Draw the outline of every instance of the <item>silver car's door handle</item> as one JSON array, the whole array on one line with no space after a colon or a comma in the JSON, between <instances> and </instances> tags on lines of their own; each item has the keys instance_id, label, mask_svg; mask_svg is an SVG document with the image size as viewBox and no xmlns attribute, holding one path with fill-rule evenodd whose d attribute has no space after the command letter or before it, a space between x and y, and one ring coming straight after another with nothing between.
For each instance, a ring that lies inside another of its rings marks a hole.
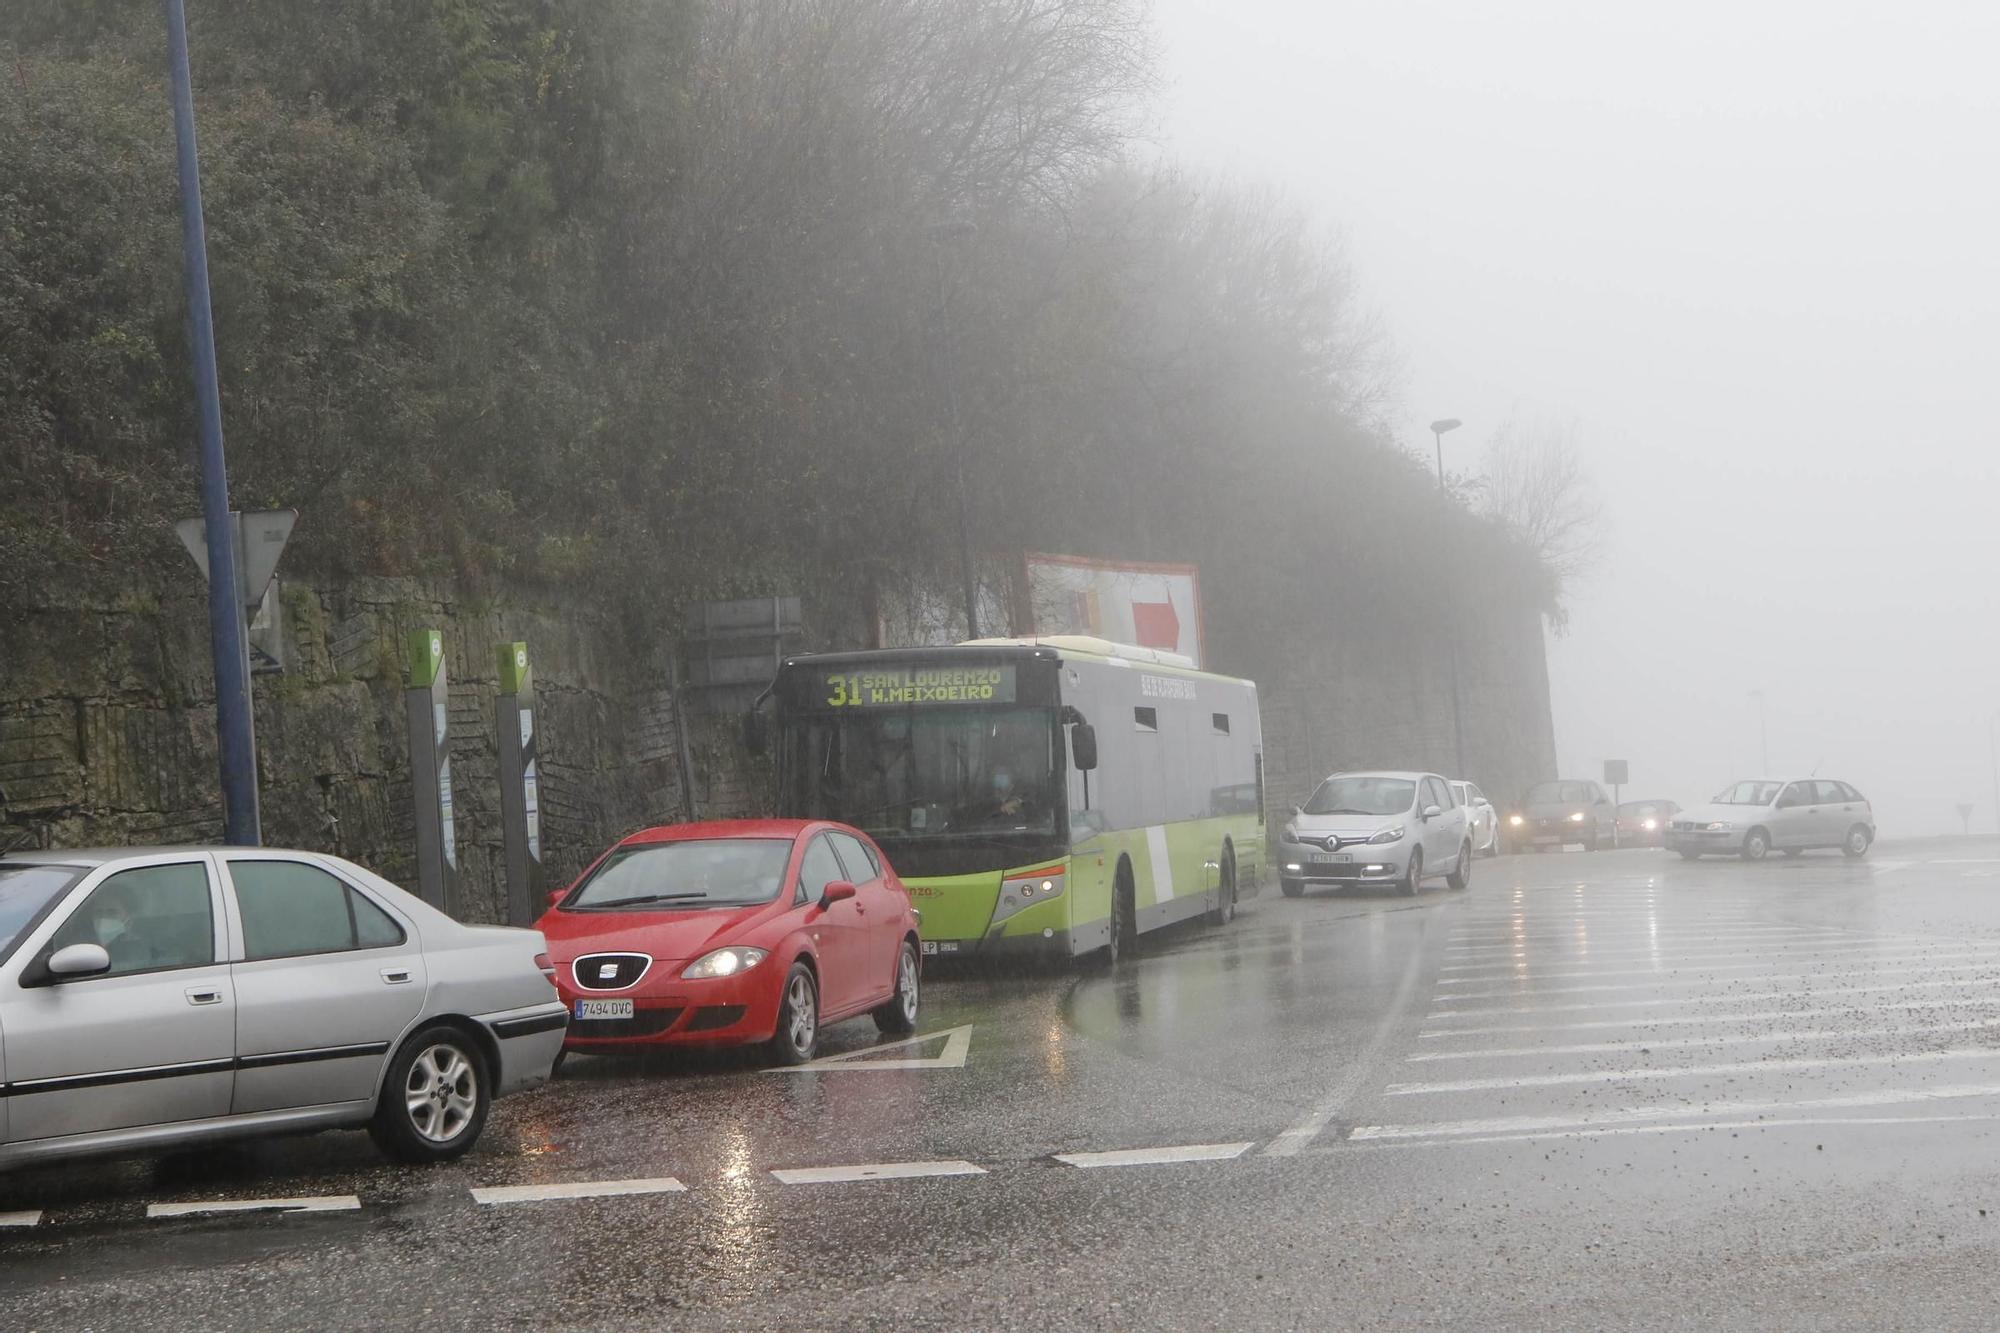
<instances>
[{"instance_id":1,"label":"silver car's door handle","mask_svg":"<svg viewBox=\"0 0 2000 1333\"><path fill-rule=\"evenodd\" d=\"M381 975L385 983L391 985L408 984L412 978L412 972L406 968L385 968L381 970Z\"/></svg>"},{"instance_id":2,"label":"silver car's door handle","mask_svg":"<svg viewBox=\"0 0 2000 1333\"><path fill-rule=\"evenodd\" d=\"M214 1005L222 1002L223 994L219 987L210 987L196 986L187 988L185 993L189 1003L195 1005Z\"/></svg>"}]
</instances>

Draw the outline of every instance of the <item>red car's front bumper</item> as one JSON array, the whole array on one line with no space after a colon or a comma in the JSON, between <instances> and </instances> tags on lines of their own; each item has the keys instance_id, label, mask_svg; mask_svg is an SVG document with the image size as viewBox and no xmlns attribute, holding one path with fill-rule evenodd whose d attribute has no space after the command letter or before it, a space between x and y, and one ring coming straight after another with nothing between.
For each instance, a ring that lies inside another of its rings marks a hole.
<instances>
[{"instance_id":1,"label":"red car's front bumper","mask_svg":"<svg viewBox=\"0 0 2000 1333\"><path fill-rule=\"evenodd\" d=\"M557 990L571 1013L564 1049L584 1052L667 1046L734 1046L769 1040L775 1032L783 972L768 958L737 976L691 981L677 975L683 964L658 965L634 986L618 991L583 990L575 985L568 960L558 963ZM579 1018L578 1000L631 1000L634 1010L632 1018Z\"/></svg>"}]
</instances>

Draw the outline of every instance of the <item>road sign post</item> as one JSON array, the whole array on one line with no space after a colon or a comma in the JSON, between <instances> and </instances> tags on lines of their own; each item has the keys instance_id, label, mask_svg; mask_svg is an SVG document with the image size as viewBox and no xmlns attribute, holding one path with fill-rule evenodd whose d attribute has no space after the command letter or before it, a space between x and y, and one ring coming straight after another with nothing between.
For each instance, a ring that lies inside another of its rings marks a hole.
<instances>
[{"instance_id":1,"label":"road sign post","mask_svg":"<svg viewBox=\"0 0 2000 1333\"><path fill-rule=\"evenodd\" d=\"M212 633L212 649L217 655L218 727L225 806L225 843L256 846L262 841L258 792L248 624L265 601L280 556L298 518L296 510L228 512L212 541L204 503L204 515L176 522L176 533L209 584L213 632L218 601L231 604L232 627L226 638ZM238 717L230 700L240 678L242 712ZM212 573L219 563L222 571L220 582ZM226 652L233 669L223 670Z\"/></svg>"},{"instance_id":2,"label":"road sign post","mask_svg":"<svg viewBox=\"0 0 2000 1333\"><path fill-rule=\"evenodd\" d=\"M499 690L496 700L498 759L509 923L528 926L540 913L545 895L539 815L537 736L531 668L525 642L500 644L497 651Z\"/></svg>"},{"instance_id":3,"label":"road sign post","mask_svg":"<svg viewBox=\"0 0 2000 1333\"><path fill-rule=\"evenodd\" d=\"M406 640L405 676L418 873L418 896L433 906L449 912L456 906L457 863L449 750L448 719L449 692L440 631L416 630Z\"/></svg>"},{"instance_id":4,"label":"road sign post","mask_svg":"<svg viewBox=\"0 0 2000 1333\"><path fill-rule=\"evenodd\" d=\"M1606 760L1604 764L1604 783L1614 787L1614 801L1622 805L1622 786L1629 782L1628 760L1618 760Z\"/></svg>"}]
</instances>

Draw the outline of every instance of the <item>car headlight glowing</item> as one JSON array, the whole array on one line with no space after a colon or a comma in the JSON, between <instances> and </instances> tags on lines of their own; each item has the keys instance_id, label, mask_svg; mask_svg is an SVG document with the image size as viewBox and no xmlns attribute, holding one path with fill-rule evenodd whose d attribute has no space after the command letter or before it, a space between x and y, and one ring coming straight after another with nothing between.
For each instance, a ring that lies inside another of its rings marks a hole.
<instances>
[{"instance_id":1,"label":"car headlight glowing","mask_svg":"<svg viewBox=\"0 0 2000 1333\"><path fill-rule=\"evenodd\" d=\"M1398 825L1381 830L1368 840L1369 844L1387 844L1401 840L1405 835L1405 826Z\"/></svg>"},{"instance_id":2,"label":"car headlight glowing","mask_svg":"<svg viewBox=\"0 0 2000 1333\"><path fill-rule=\"evenodd\" d=\"M1510 815L1508 823L1512 826L1519 827L1525 824L1525 820L1523 816L1519 814Z\"/></svg>"},{"instance_id":3,"label":"car headlight glowing","mask_svg":"<svg viewBox=\"0 0 2000 1333\"><path fill-rule=\"evenodd\" d=\"M1658 828L1658 824L1656 820L1652 818L1647 818L1642 821L1642 828L1647 831L1653 831Z\"/></svg>"},{"instance_id":4,"label":"car headlight glowing","mask_svg":"<svg viewBox=\"0 0 2000 1333\"><path fill-rule=\"evenodd\" d=\"M1579 811L1571 814L1569 818L1573 822L1581 823L1585 821L1585 816L1583 812Z\"/></svg>"},{"instance_id":5,"label":"car headlight glowing","mask_svg":"<svg viewBox=\"0 0 2000 1333\"><path fill-rule=\"evenodd\" d=\"M757 948L733 946L712 951L700 958L683 970L682 977L689 979L721 978L735 975L754 966L768 956L768 951Z\"/></svg>"}]
</instances>

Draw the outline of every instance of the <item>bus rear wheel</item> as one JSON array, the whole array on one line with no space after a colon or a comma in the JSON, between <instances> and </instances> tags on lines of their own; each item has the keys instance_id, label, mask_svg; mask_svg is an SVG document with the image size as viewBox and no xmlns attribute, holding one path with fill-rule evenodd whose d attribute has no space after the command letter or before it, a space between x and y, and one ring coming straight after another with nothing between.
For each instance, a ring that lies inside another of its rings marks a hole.
<instances>
[{"instance_id":1,"label":"bus rear wheel","mask_svg":"<svg viewBox=\"0 0 2000 1333\"><path fill-rule=\"evenodd\" d=\"M1208 923L1216 927L1226 925L1235 918L1237 906L1237 889L1233 853L1225 851L1220 858L1216 904L1207 914Z\"/></svg>"}]
</instances>

